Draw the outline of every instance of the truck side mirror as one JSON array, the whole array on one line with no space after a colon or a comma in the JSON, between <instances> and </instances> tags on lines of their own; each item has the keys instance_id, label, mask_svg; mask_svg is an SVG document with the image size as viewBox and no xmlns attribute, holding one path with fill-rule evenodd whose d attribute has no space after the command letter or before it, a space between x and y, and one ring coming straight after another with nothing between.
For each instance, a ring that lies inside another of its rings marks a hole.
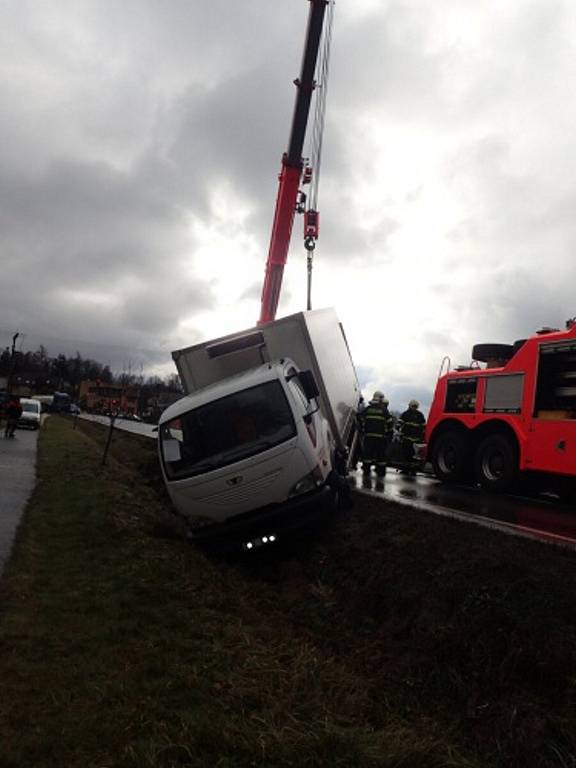
<instances>
[{"instance_id":1,"label":"truck side mirror","mask_svg":"<svg viewBox=\"0 0 576 768\"><path fill-rule=\"evenodd\" d=\"M298 375L299 380L306 397L309 401L318 397L320 394L316 381L313 374L309 369L305 371L301 371Z\"/></svg>"}]
</instances>

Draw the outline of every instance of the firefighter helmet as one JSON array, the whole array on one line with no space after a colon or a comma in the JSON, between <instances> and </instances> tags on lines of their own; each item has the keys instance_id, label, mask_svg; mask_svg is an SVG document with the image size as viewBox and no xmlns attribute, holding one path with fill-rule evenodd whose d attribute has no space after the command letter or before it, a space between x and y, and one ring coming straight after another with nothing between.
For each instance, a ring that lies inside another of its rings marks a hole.
<instances>
[{"instance_id":1,"label":"firefighter helmet","mask_svg":"<svg viewBox=\"0 0 576 768\"><path fill-rule=\"evenodd\" d=\"M380 391L378 390L374 392L373 397L373 401L380 402L384 401L385 399L384 394Z\"/></svg>"},{"instance_id":2,"label":"firefighter helmet","mask_svg":"<svg viewBox=\"0 0 576 768\"><path fill-rule=\"evenodd\" d=\"M411 408L419 408L419 403L417 400L413 399L411 401L410 399L409 406Z\"/></svg>"}]
</instances>

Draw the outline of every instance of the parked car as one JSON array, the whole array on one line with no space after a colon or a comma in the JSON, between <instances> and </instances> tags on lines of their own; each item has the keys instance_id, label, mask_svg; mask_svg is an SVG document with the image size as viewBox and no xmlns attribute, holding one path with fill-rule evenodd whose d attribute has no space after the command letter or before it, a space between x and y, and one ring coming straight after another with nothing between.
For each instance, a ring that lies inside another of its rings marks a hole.
<instances>
[{"instance_id":1,"label":"parked car","mask_svg":"<svg viewBox=\"0 0 576 768\"><path fill-rule=\"evenodd\" d=\"M42 405L38 400L26 398L20 398L20 403L22 407L22 413L18 422L18 426L25 426L34 429L39 429L41 422Z\"/></svg>"}]
</instances>

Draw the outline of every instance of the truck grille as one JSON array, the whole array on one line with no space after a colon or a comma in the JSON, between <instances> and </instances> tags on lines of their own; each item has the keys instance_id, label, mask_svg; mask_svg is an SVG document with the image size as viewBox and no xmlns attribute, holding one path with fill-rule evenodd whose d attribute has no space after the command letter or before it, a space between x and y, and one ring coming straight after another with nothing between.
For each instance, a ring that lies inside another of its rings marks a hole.
<instances>
[{"instance_id":1,"label":"truck grille","mask_svg":"<svg viewBox=\"0 0 576 768\"><path fill-rule=\"evenodd\" d=\"M248 501L263 490L271 486L277 479L281 473L280 468L263 476L250 481L245 481L238 485L212 495L204 497L203 501L209 503L216 505L226 505L232 502L241 502Z\"/></svg>"}]
</instances>

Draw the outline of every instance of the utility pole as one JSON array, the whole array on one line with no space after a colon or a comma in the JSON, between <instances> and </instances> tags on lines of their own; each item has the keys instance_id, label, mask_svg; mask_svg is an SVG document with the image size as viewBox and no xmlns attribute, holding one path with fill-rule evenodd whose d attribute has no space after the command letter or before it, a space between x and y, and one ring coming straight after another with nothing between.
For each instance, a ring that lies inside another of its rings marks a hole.
<instances>
[{"instance_id":1,"label":"utility pole","mask_svg":"<svg viewBox=\"0 0 576 768\"><path fill-rule=\"evenodd\" d=\"M14 372L15 364L15 352L16 342L21 333L16 332L12 338L11 355L10 366L8 375L7 380L7 391L11 393L11 380Z\"/></svg>"}]
</instances>

